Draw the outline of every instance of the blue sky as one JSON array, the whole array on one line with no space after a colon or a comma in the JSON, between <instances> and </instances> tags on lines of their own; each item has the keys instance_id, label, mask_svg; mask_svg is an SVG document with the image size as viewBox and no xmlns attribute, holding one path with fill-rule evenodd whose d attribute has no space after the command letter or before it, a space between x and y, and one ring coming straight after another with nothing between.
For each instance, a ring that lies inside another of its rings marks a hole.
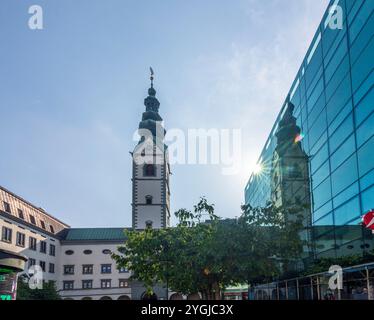
<instances>
[{"instance_id":1,"label":"blue sky","mask_svg":"<svg viewBox=\"0 0 374 320\"><path fill-rule=\"evenodd\" d=\"M166 128L196 128L241 129L243 137L243 165L239 174L230 176L222 175L220 165L176 165L172 167L171 196L172 212L182 207L190 208L203 195L216 205L216 212L225 218L240 215L240 205L243 201L243 191L253 165L257 159L329 1L325 0L193 0L189 1L175 0L134 1L124 0L32 0L3 0L0 15L0 63L1 135L0 184L41 207L72 226L131 226L131 159L129 153L134 147L133 134L139 123L149 82L148 67L152 66L156 73L155 87L161 104L160 113L164 119ZM28 29L28 7L34 4L41 5L44 11L44 29L36 31Z\"/></svg>"}]
</instances>

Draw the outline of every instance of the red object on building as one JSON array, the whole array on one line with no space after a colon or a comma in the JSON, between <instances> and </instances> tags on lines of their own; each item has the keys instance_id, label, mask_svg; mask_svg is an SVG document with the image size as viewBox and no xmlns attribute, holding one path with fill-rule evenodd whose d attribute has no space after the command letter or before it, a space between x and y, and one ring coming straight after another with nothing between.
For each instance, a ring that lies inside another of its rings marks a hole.
<instances>
[{"instance_id":1,"label":"red object on building","mask_svg":"<svg viewBox=\"0 0 374 320\"><path fill-rule=\"evenodd\" d=\"M371 210L363 216L363 224L369 229L374 230L374 209Z\"/></svg>"}]
</instances>

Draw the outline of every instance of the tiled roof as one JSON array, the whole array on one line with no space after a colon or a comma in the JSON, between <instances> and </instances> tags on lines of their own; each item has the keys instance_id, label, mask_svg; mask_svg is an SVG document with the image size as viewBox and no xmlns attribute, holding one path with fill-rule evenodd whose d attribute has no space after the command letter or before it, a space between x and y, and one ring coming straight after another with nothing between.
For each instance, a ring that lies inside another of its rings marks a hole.
<instances>
[{"instance_id":1,"label":"tiled roof","mask_svg":"<svg viewBox=\"0 0 374 320\"><path fill-rule=\"evenodd\" d=\"M66 234L63 236L63 240L68 241L90 241L101 240L106 241L125 240L126 238L125 233L124 235L124 230L129 228L72 228L66 230Z\"/></svg>"}]
</instances>

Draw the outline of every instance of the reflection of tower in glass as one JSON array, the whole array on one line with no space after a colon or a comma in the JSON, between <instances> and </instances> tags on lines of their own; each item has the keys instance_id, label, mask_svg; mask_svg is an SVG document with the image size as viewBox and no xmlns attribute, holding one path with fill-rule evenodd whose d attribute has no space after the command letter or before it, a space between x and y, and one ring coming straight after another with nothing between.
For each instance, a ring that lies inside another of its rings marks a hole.
<instances>
[{"instance_id":1,"label":"reflection of tower in glass","mask_svg":"<svg viewBox=\"0 0 374 320\"><path fill-rule=\"evenodd\" d=\"M302 148L301 143L301 129L297 126L295 117L293 116L294 106L290 101L288 105L283 117L280 121L278 129L276 132L277 144L273 154L271 173L271 201L278 207L282 206L284 207L297 205L301 207L303 218L303 225L307 228L302 233L303 240L310 240L308 231L311 225L310 200L310 188L309 163L309 158ZM286 216L285 219L291 218Z\"/></svg>"}]
</instances>

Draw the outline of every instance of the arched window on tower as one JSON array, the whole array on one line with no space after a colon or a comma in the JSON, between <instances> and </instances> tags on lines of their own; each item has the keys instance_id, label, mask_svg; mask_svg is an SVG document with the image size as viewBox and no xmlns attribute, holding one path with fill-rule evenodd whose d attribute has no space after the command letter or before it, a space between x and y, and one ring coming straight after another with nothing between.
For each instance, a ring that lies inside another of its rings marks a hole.
<instances>
[{"instance_id":1,"label":"arched window on tower","mask_svg":"<svg viewBox=\"0 0 374 320\"><path fill-rule=\"evenodd\" d=\"M146 202L147 205L151 205L153 202L153 197L151 195L147 195L145 198Z\"/></svg>"},{"instance_id":2,"label":"arched window on tower","mask_svg":"<svg viewBox=\"0 0 374 320\"><path fill-rule=\"evenodd\" d=\"M155 165L151 164L145 164L143 168L143 175L147 177L152 177L156 176L156 169Z\"/></svg>"}]
</instances>

